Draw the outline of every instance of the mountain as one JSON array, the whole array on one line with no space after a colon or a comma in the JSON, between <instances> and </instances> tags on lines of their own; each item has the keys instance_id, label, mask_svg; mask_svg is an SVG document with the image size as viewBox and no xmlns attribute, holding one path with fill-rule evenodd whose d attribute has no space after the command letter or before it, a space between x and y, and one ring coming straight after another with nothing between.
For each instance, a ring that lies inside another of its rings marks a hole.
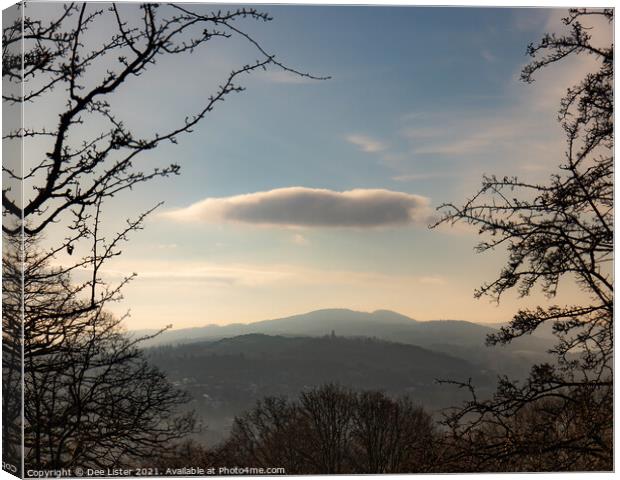
<instances>
[{"instance_id":1,"label":"mountain","mask_svg":"<svg viewBox=\"0 0 620 480\"><path fill-rule=\"evenodd\" d=\"M346 309L325 309L283 318L260 321L246 324L238 323L223 325L212 324L201 327L169 330L146 343L150 345L157 345L171 343L186 343L208 339L221 338L253 333L313 336L328 334L332 329L349 336L372 336L376 333L382 333L382 327L389 326L408 326L419 323L409 317L387 310L379 310L371 313L354 311ZM134 332L140 335L154 334L156 330L143 330Z\"/></svg>"},{"instance_id":2,"label":"mountain","mask_svg":"<svg viewBox=\"0 0 620 480\"><path fill-rule=\"evenodd\" d=\"M485 346L485 339L488 334L495 333L496 329L470 322L454 320L417 321L401 314L387 310L378 310L374 312L361 312L344 309L325 309L288 317L245 324L240 323L221 326L217 325L208 325L204 327L170 330L144 342L145 346L188 343L251 334L259 334L289 336L307 336L318 337L335 332L337 336L352 337L368 337L420 346L425 348L458 356L479 364L486 368L490 365L505 374L522 376L527 373L531 364L535 361L545 360L546 352L550 346L550 340L532 335L517 340L510 345L490 348ZM142 335L152 333L148 331L135 331L133 335Z\"/></svg>"},{"instance_id":3,"label":"mountain","mask_svg":"<svg viewBox=\"0 0 620 480\"><path fill-rule=\"evenodd\" d=\"M212 324L203 327L169 330L147 342L149 346L173 343L187 343L209 339L214 339L256 333L275 335L318 336L330 334L333 329L338 335L375 337L403 341L401 335L405 334L408 342L414 338L419 345L434 343L450 343L480 346L484 344L485 335L497 331L492 328L465 321L443 320L420 322L398 313L387 310L378 310L374 312L362 312L345 309L324 309L283 318L260 321L248 324L238 323L220 326ZM153 334L153 330L135 331L135 334Z\"/></svg>"},{"instance_id":4,"label":"mountain","mask_svg":"<svg viewBox=\"0 0 620 480\"><path fill-rule=\"evenodd\" d=\"M196 410L208 424L206 439L216 441L226 435L235 416L249 409L257 400L269 395L297 396L303 389L329 382L338 382L356 389L379 389L393 395L408 395L432 410L455 405L466 399L467 391L436 383L436 378L466 381L471 377L481 398L494 390L498 373L524 379L533 363L548 360L545 352L550 346L550 340L532 335L519 339L507 346L485 347L485 337L498 330L471 322L454 320L418 321L392 311L359 312L345 309L325 309L288 317L245 324L218 325L167 331L145 342L147 355L175 384L191 393L192 401L189 407ZM135 331L132 335L147 335L155 332Z\"/></svg>"},{"instance_id":5,"label":"mountain","mask_svg":"<svg viewBox=\"0 0 620 480\"><path fill-rule=\"evenodd\" d=\"M146 350L150 361L164 371L175 384L190 392L193 399L190 406L206 419L212 440L221 437L229 428L233 417L251 408L257 400L269 395L284 395L295 398L302 390L329 382L336 382L355 389L381 390L392 395L408 395L431 410L449 406L466 398L464 392L452 386L437 384L436 379L472 380L478 387L479 394L489 393L495 384L496 373L461 358L411 345L369 338L348 338L330 335L318 337L290 337L260 334L249 334L220 340L154 347Z\"/></svg>"}]
</instances>

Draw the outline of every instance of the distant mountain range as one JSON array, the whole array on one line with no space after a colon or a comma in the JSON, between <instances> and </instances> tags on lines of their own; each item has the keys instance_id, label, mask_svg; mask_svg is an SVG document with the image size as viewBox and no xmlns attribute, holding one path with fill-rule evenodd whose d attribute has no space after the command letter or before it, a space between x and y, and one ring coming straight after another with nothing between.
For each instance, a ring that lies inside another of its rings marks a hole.
<instances>
[{"instance_id":1,"label":"distant mountain range","mask_svg":"<svg viewBox=\"0 0 620 480\"><path fill-rule=\"evenodd\" d=\"M485 347L485 337L496 329L466 321L444 320L420 322L392 311L359 312L345 309L326 309L289 317L246 324L218 325L167 331L145 342L147 356L178 386L190 392L193 399L189 407L196 410L208 424L206 438L213 442L226 435L235 416L251 408L256 401L267 395L296 396L304 389L330 382L337 382L352 388L381 390L393 395L408 395L431 410L452 406L465 399L466 391L438 384L435 379L472 380L481 396L490 394L495 387L497 376L502 373L513 377L524 377L533 363L548 360L546 352L551 346L550 338L529 336L504 347ZM157 331L145 330L130 332L137 336L153 334Z\"/></svg>"},{"instance_id":2,"label":"distant mountain range","mask_svg":"<svg viewBox=\"0 0 620 480\"><path fill-rule=\"evenodd\" d=\"M239 323L224 325L208 325L203 327L169 330L142 344L147 347L162 345L183 344L234 337L239 335L258 334L288 336L309 336L313 337L329 335L333 332L340 337L368 337L414 345L464 358L484 366L492 365L504 373L515 375L522 375L526 373L531 363L545 358L551 343L549 338L532 335L517 340L509 345L501 347L485 347L486 335L497 332L494 328L470 322L453 320L419 321L389 310L378 310L374 312L361 312L344 309L324 309L288 317L245 324ZM132 331L133 335L147 335L155 333L155 330Z\"/></svg>"},{"instance_id":3,"label":"distant mountain range","mask_svg":"<svg viewBox=\"0 0 620 480\"><path fill-rule=\"evenodd\" d=\"M378 310L370 313L343 309L324 309L283 318L247 323L237 323L225 325L212 324L201 327L169 330L144 343L149 346L176 343L186 343L256 333L274 335L319 336L330 334L333 330L339 336L354 336L375 337L420 345L447 344L454 344L472 346L483 346L487 335L498 331L496 329L467 321L451 320L417 321L404 315L388 310ZM532 336L535 349L546 343L543 337ZM137 335L152 335L157 330L140 330L131 332Z\"/></svg>"}]
</instances>

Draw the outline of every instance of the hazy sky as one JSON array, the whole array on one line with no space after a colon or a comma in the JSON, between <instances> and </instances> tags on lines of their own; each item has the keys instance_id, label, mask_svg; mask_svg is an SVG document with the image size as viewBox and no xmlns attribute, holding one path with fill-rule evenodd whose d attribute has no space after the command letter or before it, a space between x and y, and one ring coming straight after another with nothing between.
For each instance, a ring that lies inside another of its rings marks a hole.
<instances>
[{"instance_id":1,"label":"hazy sky","mask_svg":"<svg viewBox=\"0 0 620 480\"><path fill-rule=\"evenodd\" d=\"M121 257L108 264L108 279L134 271L140 275L125 291L125 299L118 311L131 309L130 328L158 327L172 323L175 328L213 323L248 322L333 306L363 310L392 309L420 320L448 318L487 322L506 321L521 303L509 296L500 306L473 298L474 288L496 276L505 258L504 253L477 255L472 252L479 236L468 228L427 230L437 205L447 201L460 202L477 190L482 173L515 174L531 180L545 179L563 158L563 134L555 119L559 101L566 87L578 80L591 65L586 61L571 61L544 72L532 86L518 81L528 43L539 39L543 32L560 28L561 11L540 9L333 7L268 6L274 22L242 24L267 48L292 67L333 78L322 82L302 79L274 70L242 78L247 91L228 97L193 133L147 154L145 164L158 165L173 161L182 165L181 175L141 186L114 201L105 212L110 227L163 199L166 204L135 234ZM144 133L169 126L195 111L230 69L254 58L252 51L240 42L215 41L194 54L163 62L139 79L130 81L112 100L127 124ZM564 299L576 296L576 286L567 284Z\"/></svg>"}]
</instances>

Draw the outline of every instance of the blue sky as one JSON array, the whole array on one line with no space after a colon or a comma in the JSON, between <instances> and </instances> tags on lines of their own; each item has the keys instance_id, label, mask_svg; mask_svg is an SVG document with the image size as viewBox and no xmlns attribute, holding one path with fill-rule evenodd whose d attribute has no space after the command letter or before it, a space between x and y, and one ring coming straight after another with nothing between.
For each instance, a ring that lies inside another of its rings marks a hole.
<instances>
[{"instance_id":1,"label":"blue sky","mask_svg":"<svg viewBox=\"0 0 620 480\"><path fill-rule=\"evenodd\" d=\"M422 320L452 318L486 322L507 321L518 306L542 301L536 296L523 302L510 296L499 306L473 298L473 289L497 274L504 258L503 251L483 256L472 253L478 235L467 228L428 230L436 206L447 201L460 202L477 190L482 173L515 174L534 181L546 178L562 158L564 136L554 117L563 91L593 66L587 59L559 65L528 86L518 80L527 44L540 38L543 32L560 28L561 10L467 8L266 6L274 21L242 24L267 50L292 67L333 78L323 81L303 79L275 70L253 74L241 80L247 90L224 101L191 134L179 138L179 145L164 145L143 159L149 165L180 163L181 176L156 181L118 198L108 208L108 229L162 199L166 203L133 238L123 255L109 264L109 277L136 270L138 278L127 288L118 312L131 308L130 328L158 327L172 323L175 328L213 323L248 322L321 308L392 309ZM158 64L149 74L127 84L112 101L126 122L140 133L168 127L195 110L230 69L256 57L246 43L234 40L209 43L205 49ZM360 216L360 225L338 224L338 213L352 207ZM412 215L403 221L391 221L404 209ZM571 283L562 290L569 297L577 292ZM308 210L316 202L317 212Z\"/></svg>"}]
</instances>

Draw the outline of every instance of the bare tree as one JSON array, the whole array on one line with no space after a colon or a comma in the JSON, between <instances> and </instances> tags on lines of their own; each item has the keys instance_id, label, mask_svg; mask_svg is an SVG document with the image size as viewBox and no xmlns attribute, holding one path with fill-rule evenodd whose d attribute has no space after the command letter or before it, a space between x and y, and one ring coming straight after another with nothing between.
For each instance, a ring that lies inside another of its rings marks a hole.
<instances>
[{"instance_id":1,"label":"bare tree","mask_svg":"<svg viewBox=\"0 0 620 480\"><path fill-rule=\"evenodd\" d=\"M21 475L22 454L21 447L23 409L22 408L22 347L22 280L23 272L21 262L10 261L11 258L21 258L18 247L20 242L16 241L16 237L3 234L2 291L2 414L3 422L2 439L3 463L4 468L14 474Z\"/></svg>"},{"instance_id":2,"label":"bare tree","mask_svg":"<svg viewBox=\"0 0 620 480\"><path fill-rule=\"evenodd\" d=\"M95 310L83 308L84 301L76 297L69 274L55 272L36 251L34 245L28 245L23 263L25 308L24 323L24 408L25 420L24 431L25 463L30 468L106 467L111 465L120 466L141 458L150 458L159 450L194 430L193 415L177 413L178 407L187 402L187 396L172 386L161 372L147 363L138 347L143 338L132 338L126 335L121 325L123 318L116 318L105 312L108 302L115 300L118 291L111 291ZM5 257L5 265L11 265L15 259Z\"/></svg>"},{"instance_id":3,"label":"bare tree","mask_svg":"<svg viewBox=\"0 0 620 480\"><path fill-rule=\"evenodd\" d=\"M146 171L138 163L145 153L167 142L177 143L179 137L192 131L227 95L245 90L237 82L243 74L272 66L302 76L318 78L285 66L241 28L242 20L270 21L272 17L255 9L210 12L201 7L175 5L141 4L70 3L57 5L59 10L51 21L28 16L28 12L37 6L22 5L24 15L3 28L3 79L8 85L19 84L24 89L7 89L2 98L7 107L34 104L43 108L48 101L64 106L59 112L56 127L36 126L36 118L26 118L26 125L2 134L5 145L15 142L27 142L37 146L46 145L39 155L32 153L24 172L6 166L2 168L7 178L32 185L32 191L24 191L25 203L21 206L19 195L6 187L3 191L3 212L24 219L24 225L3 224L3 231L28 235L40 234L52 223L63 222L71 233L55 250L72 252L77 242L94 236L92 222L103 201L153 178L179 174L178 163ZM226 39L237 36L257 53L257 61L232 70L213 93L197 100L199 106L195 112L178 119L176 125L142 138L137 138L115 111L110 100L123 88L129 79L143 76L166 57L193 54L215 39ZM91 303L96 304L94 290L99 262L90 257L93 273ZM108 35L102 39L88 34L94 29L102 30ZM73 267L83 266L86 261L76 263ZM23 45L23 51L14 45Z\"/></svg>"},{"instance_id":4,"label":"bare tree","mask_svg":"<svg viewBox=\"0 0 620 480\"><path fill-rule=\"evenodd\" d=\"M328 384L302 392L298 400L290 400L280 397L269 397L261 401L250 411L235 419L230 437L213 457L226 464L278 465L285 468L288 474L356 473L360 474L379 473L419 472L431 470L435 463L434 448L435 433L430 415L407 399L395 400L380 392L355 392L334 384Z\"/></svg>"},{"instance_id":5,"label":"bare tree","mask_svg":"<svg viewBox=\"0 0 620 480\"><path fill-rule=\"evenodd\" d=\"M299 410L296 404L283 397L267 397L257 403L253 409L245 414L235 418L229 439L225 443L219 452L220 456L229 461L223 464L232 464L236 463L251 465L272 465L282 467L290 474L299 473L309 473L307 461L307 454L302 432L303 425Z\"/></svg>"},{"instance_id":6,"label":"bare tree","mask_svg":"<svg viewBox=\"0 0 620 480\"><path fill-rule=\"evenodd\" d=\"M3 24L3 106L18 113L23 105L44 111L56 109L55 125L39 125L35 114L24 119L24 124L3 132L3 148L16 153L25 142L31 147L22 169L21 161L3 162L3 234L13 242L11 252L3 252L3 266L15 276L15 287L4 308L12 321L15 352L25 356L25 424L28 465L50 468L58 466L121 464L127 459L152 455L157 446L176 439L191 430L192 418L173 414L184 397L141 357L138 339L130 339L121 331L122 318L113 318L103 308L121 297L121 289L134 275L128 276L112 287L101 279L103 263L121 253L121 244L138 229L152 209L140 214L114 235L103 235L103 212L107 200L152 179L179 174L179 164L149 170L140 165L150 151L167 142L176 143L181 136L190 132L230 94L245 90L239 83L240 76L271 67L312 78L318 78L287 67L242 28L245 21L270 21L270 16L250 7L227 11L209 11L203 6L143 4L85 3L23 4L13 7L21 13ZM163 130L139 136L129 128L114 107L113 98L134 80L144 78L163 58L194 54L211 42L236 37L254 52L256 60L231 70L213 92L196 101L196 110L162 126ZM54 224L67 235L61 240L44 238ZM77 272L88 271L88 279L78 281ZM17 335L23 325L25 336Z\"/></svg>"},{"instance_id":7,"label":"bare tree","mask_svg":"<svg viewBox=\"0 0 620 480\"><path fill-rule=\"evenodd\" d=\"M185 6L149 4L131 5L73 3L61 5L63 10L54 20L44 21L27 16L29 6L25 6L24 17L4 29L3 77L24 86L24 95L3 95L4 101L12 104L43 102L57 90L63 89L67 107L59 113L56 128L36 130L26 127L7 133L4 140L49 139L50 148L27 172L9 172L18 178L35 182L34 193L23 206L23 217L28 220L25 230L26 234L37 234L67 211L71 212L75 229L86 220L88 207L96 205L100 200L158 176L177 174L180 167L174 163L163 169L144 172L134 167L139 155L165 142L175 142L181 134L188 133L229 94L244 90L236 82L242 74L273 66L304 76L311 76L288 68L266 51L236 24L243 18L269 22L271 17L254 9L241 9L234 11L201 13ZM234 35L245 39L256 51L259 56L255 63L242 66L230 72L216 92L206 97L196 112L181 119L178 125L146 138L136 138L115 113L107 100L120 89L128 78L141 76L154 67L162 57L192 53L214 38L228 38ZM94 46L87 32L99 21L110 34L100 45ZM21 216L21 209L5 190L2 204L7 211ZM21 53L9 50L11 45L22 42L24 46L24 70L21 64ZM97 134L89 137L82 134L89 123L96 125ZM100 68L102 63L106 73L94 76L89 70ZM135 15L135 8L140 8L140 15Z\"/></svg>"},{"instance_id":8,"label":"bare tree","mask_svg":"<svg viewBox=\"0 0 620 480\"><path fill-rule=\"evenodd\" d=\"M526 382L520 384L503 377L492 400L478 399L470 383L459 385L472 391L472 399L464 408L455 410L446 420L456 436L455 445L468 447L462 452L465 456L477 455L476 469L495 459L516 456L541 448L556 459L575 453L590 460L562 464L566 468L580 464L601 469L611 469L612 449L613 278L612 273L613 249L613 44L603 48L593 45L589 31L581 22L585 16L599 16L611 22L614 10L589 11L574 8L563 21L571 29L567 35L546 34L540 43L529 45L528 52L535 60L523 69L522 78L529 83L539 70L574 55L589 55L599 61L599 68L567 91L561 103L559 118L567 137L567 152L559 170L546 184L530 183L514 178L484 177L481 190L463 205L445 204L439 208L445 213L439 223L466 222L479 228L480 234L489 238L476 246L479 253L502 247L507 248L509 259L497 279L479 289L475 296L490 295L498 301L507 290L517 289L521 296L527 296L538 286L550 299L556 296L562 280L576 281L588 298L586 303L519 310L507 327L487 339L489 344L504 344L535 331L542 323L550 323L557 338L549 363L534 366ZM555 432L562 416L571 411L573 428L566 428L539 445L540 436L515 433L515 422L525 408L530 409L531 429L545 425Z\"/></svg>"},{"instance_id":9,"label":"bare tree","mask_svg":"<svg viewBox=\"0 0 620 480\"><path fill-rule=\"evenodd\" d=\"M305 441L308 447L309 461L317 471L323 474L332 474L345 473L347 465L350 461L347 446L351 440L351 426L355 397L349 390L334 384L329 384L322 387L304 392L300 396L301 414L307 425L303 432Z\"/></svg>"},{"instance_id":10,"label":"bare tree","mask_svg":"<svg viewBox=\"0 0 620 480\"><path fill-rule=\"evenodd\" d=\"M10 231L19 231L11 236L3 228L2 297L2 449L3 469L21 477L23 458L21 444L23 421L22 394L22 359L23 351L21 339L22 329L22 281L23 273L20 262L7 262L8 257L19 258L21 245L21 215L15 215L8 212L3 208L3 225ZM3 189L11 191L19 207L24 185L6 173L8 170L18 171L22 160L19 154L15 154L3 140L3 172L2 179ZM8 116L3 103L3 134L19 128L23 121L21 109ZM3 28L14 23L19 17L15 9L6 9L2 15ZM21 89L19 84L9 82L3 77L2 88L3 94L17 94ZM14 55L20 54L19 44L10 46L3 45L3 56L8 53Z\"/></svg>"},{"instance_id":11,"label":"bare tree","mask_svg":"<svg viewBox=\"0 0 620 480\"><path fill-rule=\"evenodd\" d=\"M351 458L357 472L364 473L417 473L427 471L432 464L434 437L434 429L431 417L421 407L417 407L408 399L394 400L379 392L361 392L357 396L352 425L352 449Z\"/></svg>"}]
</instances>

